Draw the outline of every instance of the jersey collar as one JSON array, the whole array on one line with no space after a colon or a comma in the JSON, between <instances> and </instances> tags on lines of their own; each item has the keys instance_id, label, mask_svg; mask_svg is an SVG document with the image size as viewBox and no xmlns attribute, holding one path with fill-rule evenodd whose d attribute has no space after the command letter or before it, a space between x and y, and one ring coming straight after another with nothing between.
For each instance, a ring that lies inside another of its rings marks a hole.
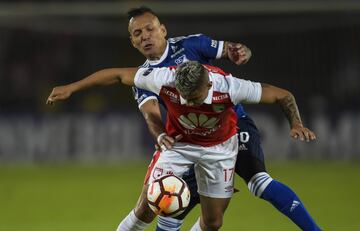
<instances>
[{"instance_id":1,"label":"jersey collar","mask_svg":"<svg viewBox=\"0 0 360 231\"><path fill-rule=\"evenodd\" d=\"M152 66L157 65L164 61L166 58L168 54L169 50L169 43L167 40L167 45L165 51L162 55L159 60L151 60L147 59L147 62Z\"/></svg>"}]
</instances>

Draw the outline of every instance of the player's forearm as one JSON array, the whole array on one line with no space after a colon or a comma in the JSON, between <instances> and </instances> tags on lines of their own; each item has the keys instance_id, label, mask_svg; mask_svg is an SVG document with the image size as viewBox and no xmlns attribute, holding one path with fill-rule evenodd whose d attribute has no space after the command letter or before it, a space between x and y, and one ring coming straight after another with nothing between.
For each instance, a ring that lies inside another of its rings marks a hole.
<instances>
[{"instance_id":1,"label":"player's forearm","mask_svg":"<svg viewBox=\"0 0 360 231\"><path fill-rule=\"evenodd\" d=\"M281 106L282 110L286 116L289 122L290 126L291 127L298 126L302 126L302 123L298 107L295 100L294 96L290 93L290 94L284 97L277 100L277 103Z\"/></svg>"},{"instance_id":2,"label":"player's forearm","mask_svg":"<svg viewBox=\"0 0 360 231\"><path fill-rule=\"evenodd\" d=\"M103 85L109 85L121 82L122 84L129 85L134 85L134 77L138 68L112 68L110 69L105 69L97 72L81 80L67 85L54 87L46 102L48 104L52 105L56 102L62 100L66 100L75 92L89 88L94 86Z\"/></svg>"},{"instance_id":3,"label":"player's forearm","mask_svg":"<svg viewBox=\"0 0 360 231\"><path fill-rule=\"evenodd\" d=\"M261 103L275 103L279 104L286 117L288 120L291 127L298 126L302 126L302 123L298 107L295 99L291 92L288 91L284 89L280 88L267 84L262 83L262 90Z\"/></svg>"},{"instance_id":4,"label":"player's forearm","mask_svg":"<svg viewBox=\"0 0 360 231\"><path fill-rule=\"evenodd\" d=\"M104 69L96 72L83 79L73 83L69 84L69 88L70 86L74 92L82 90L96 86L101 86L112 85L120 82L121 70L120 68L111 68L107 69Z\"/></svg>"},{"instance_id":5,"label":"player's forearm","mask_svg":"<svg viewBox=\"0 0 360 231\"><path fill-rule=\"evenodd\" d=\"M162 121L161 114L157 100L149 100L141 106L140 110L142 113L147 124L150 134L154 137L155 141L160 134L165 132L165 129Z\"/></svg>"},{"instance_id":6,"label":"player's forearm","mask_svg":"<svg viewBox=\"0 0 360 231\"><path fill-rule=\"evenodd\" d=\"M153 136L155 140L156 140L159 135L165 132L165 129L161 119L162 118L158 116L150 113L147 113L144 117L146 121L147 125L151 135Z\"/></svg>"}]
</instances>

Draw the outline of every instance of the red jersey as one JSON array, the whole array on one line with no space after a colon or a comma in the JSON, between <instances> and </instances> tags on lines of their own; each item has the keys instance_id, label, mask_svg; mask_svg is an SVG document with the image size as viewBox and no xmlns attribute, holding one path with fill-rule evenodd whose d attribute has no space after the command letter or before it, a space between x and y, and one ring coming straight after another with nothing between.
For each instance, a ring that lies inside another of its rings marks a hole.
<instances>
[{"instance_id":1,"label":"red jersey","mask_svg":"<svg viewBox=\"0 0 360 231\"><path fill-rule=\"evenodd\" d=\"M209 66L205 66L209 72L209 80L213 83L210 89L207 97L202 105L194 107L186 106L183 99L175 88L175 68L171 67L161 68L140 68L137 73L134 81L136 86L153 92L159 95L164 102L167 108L166 131L168 135L174 137L179 134L183 134L183 139L179 141L204 146L213 146L224 142L237 133L237 117L232 106L241 102L255 103L259 102L261 95L261 84L235 78L218 68Z\"/></svg>"}]
</instances>

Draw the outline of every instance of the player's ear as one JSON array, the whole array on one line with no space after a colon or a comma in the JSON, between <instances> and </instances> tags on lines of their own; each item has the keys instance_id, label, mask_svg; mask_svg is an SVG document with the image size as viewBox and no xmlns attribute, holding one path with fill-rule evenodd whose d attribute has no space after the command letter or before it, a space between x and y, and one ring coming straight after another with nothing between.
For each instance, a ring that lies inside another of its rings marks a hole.
<instances>
[{"instance_id":1,"label":"player's ear","mask_svg":"<svg viewBox=\"0 0 360 231\"><path fill-rule=\"evenodd\" d=\"M161 30L165 38L167 35L167 30L164 24L161 24L160 28L161 26Z\"/></svg>"},{"instance_id":2,"label":"player's ear","mask_svg":"<svg viewBox=\"0 0 360 231\"><path fill-rule=\"evenodd\" d=\"M212 86L212 82L210 80L207 84L207 87L209 90Z\"/></svg>"},{"instance_id":3,"label":"player's ear","mask_svg":"<svg viewBox=\"0 0 360 231\"><path fill-rule=\"evenodd\" d=\"M136 48L135 45L134 40L133 42L132 36L129 36L129 38L131 42L132 46Z\"/></svg>"}]
</instances>

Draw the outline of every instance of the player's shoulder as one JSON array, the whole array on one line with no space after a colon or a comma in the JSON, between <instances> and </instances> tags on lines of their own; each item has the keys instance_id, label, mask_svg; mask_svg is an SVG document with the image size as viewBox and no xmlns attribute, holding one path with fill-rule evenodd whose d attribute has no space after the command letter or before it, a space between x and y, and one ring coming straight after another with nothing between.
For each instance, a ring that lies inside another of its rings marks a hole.
<instances>
[{"instance_id":1,"label":"player's shoulder","mask_svg":"<svg viewBox=\"0 0 360 231\"><path fill-rule=\"evenodd\" d=\"M217 67L212 66L208 65L204 65L207 70L209 71L209 75L212 82L214 91L220 92L223 93L227 93L233 89L234 87L232 83L232 78L235 78L230 74L232 73L228 73Z\"/></svg>"},{"instance_id":2,"label":"player's shoulder","mask_svg":"<svg viewBox=\"0 0 360 231\"><path fill-rule=\"evenodd\" d=\"M197 40L201 39L206 35L200 34L190 34L192 35L182 36L181 36L170 38L168 40L170 44L186 43Z\"/></svg>"},{"instance_id":3,"label":"player's shoulder","mask_svg":"<svg viewBox=\"0 0 360 231\"><path fill-rule=\"evenodd\" d=\"M207 71L212 72L210 73L215 73L225 76L231 76L231 73L226 72L220 68L215 66L204 64L206 65L203 65Z\"/></svg>"}]
</instances>

